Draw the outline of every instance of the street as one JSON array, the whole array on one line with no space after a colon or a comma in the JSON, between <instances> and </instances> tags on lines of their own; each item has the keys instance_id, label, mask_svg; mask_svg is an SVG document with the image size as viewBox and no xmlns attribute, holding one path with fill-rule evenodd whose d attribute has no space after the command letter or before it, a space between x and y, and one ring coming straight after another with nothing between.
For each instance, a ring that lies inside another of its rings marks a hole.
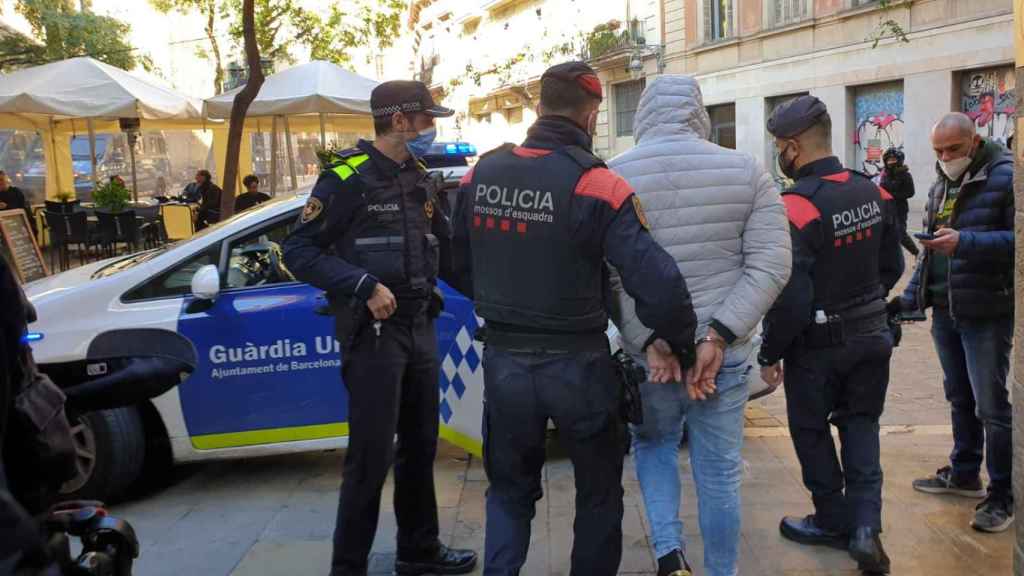
<instances>
[{"instance_id":1,"label":"street","mask_svg":"<svg viewBox=\"0 0 1024 576\"><path fill-rule=\"evenodd\" d=\"M343 451L223 462L177 468L168 485L141 499L112 507L114 512L132 522L143 544L135 573L141 576L196 574L215 576L242 575L327 574L343 456ZM940 573L1009 574L1014 531L996 535L979 534L968 527L976 500L925 495L912 490L911 481L944 465L951 445L948 411L941 390L941 375L926 323L905 327L904 344L896 351L886 413L883 419L882 458L885 473L883 538L893 559L893 574L902 576ZM776 529L781 515L810 513L810 500L800 481L800 470L785 427L785 403L782 390L747 406L741 574L804 576L858 574L846 553L824 548L804 548L783 540ZM483 551L485 476L481 462L442 442L435 468L442 537L446 544ZM568 575L574 505L572 467L554 439L549 446L549 460L544 473L545 497L538 503L530 555L523 574ZM655 574L639 487L631 458L626 458L624 548L620 574ZM371 574L390 574L394 558L395 528L390 485L384 489L380 525L371 562ZM702 550L689 464L684 455L680 462L685 489L683 508L691 562L700 575Z\"/></svg>"}]
</instances>

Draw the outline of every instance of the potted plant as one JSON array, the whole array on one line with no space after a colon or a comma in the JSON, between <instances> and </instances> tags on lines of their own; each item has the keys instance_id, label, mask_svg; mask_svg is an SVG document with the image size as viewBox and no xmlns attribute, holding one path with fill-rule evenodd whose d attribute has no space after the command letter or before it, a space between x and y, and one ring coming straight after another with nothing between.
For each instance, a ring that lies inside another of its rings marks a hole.
<instances>
[{"instance_id":1,"label":"potted plant","mask_svg":"<svg viewBox=\"0 0 1024 576\"><path fill-rule=\"evenodd\" d=\"M73 198L73 194L71 192L64 190L65 191L60 191L55 195L56 200L62 203L66 203L71 202Z\"/></svg>"},{"instance_id":2,"label":"potted plant","mask_svg":"<svg viewBox=\"0 0 1024 576\"><path fill-rule=\"evenodd\" d=\"M113 179L101 187L94 190L93 195L93 200L97 208L108 212L117 213L124 209L127 205L131 198L131 194L124 184L117 179Z\"/></svg>"}]
</instances>

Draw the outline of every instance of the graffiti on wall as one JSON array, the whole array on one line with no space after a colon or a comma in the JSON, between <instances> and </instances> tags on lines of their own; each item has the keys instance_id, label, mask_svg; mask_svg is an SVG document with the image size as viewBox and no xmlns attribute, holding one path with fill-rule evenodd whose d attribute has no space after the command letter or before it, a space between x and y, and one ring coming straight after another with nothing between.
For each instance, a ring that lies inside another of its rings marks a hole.
<instances>
[{"instance_id":1,"label":"graffiti on wall","mask_svg":"<svg viewBox=\"0 0 1024 576\"><path fill-rule=\"evenodd\" d=\"M856 126L854 137L856 164L859 170L871 176L879 174L883 165L882 156L886 150L893 147L903 149L904 123L903 117L904 103L902 84L897 82L857 88L855 99L855 116Z\"/></svg>"},{"instance_id":2,"label":"graffiti on wall","mask_svg":"<svg viewBox=\"0 0 1024 576\"><path fill-rule=\"evenodd\" d=\"M978 133L983 137L997 140L1005 143L1014 132L1014 115L1016 111L1015 76L1013 67L998 68L965 72L961 77L961 110L974 120Z\"/></svg>"}]
</instances>

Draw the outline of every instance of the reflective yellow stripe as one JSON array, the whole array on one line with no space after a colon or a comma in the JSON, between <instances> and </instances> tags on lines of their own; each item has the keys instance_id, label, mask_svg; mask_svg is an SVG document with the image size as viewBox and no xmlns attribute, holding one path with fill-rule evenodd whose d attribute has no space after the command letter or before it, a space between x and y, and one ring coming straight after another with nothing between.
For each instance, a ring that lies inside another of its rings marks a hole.
<instances>
[{"instance_id":1,"label":"reflective yellow stripe","mask_svg":"<svg viewBox=\"0 0 1024 576\"><path fill-rule=\"evenodd\" d=\"M365 154L343 159L341 164L332 169L343 181L346 180L354 174L358 172L357 168L368 160L369 160L369 156Z\"/></svg>"},{"instance_id":2,"label":"reflective yellow stripe","mask_svg":"<svg viewBox=\"0 0 1024 576\"><path fill-rule=\"evenodd\" d=\"M439 429L439 437L458 447L463 449L475 456L482 458L482 442L452 428L442 424Z\"/></svg>"},{"instance_id":3,"label":"reflective yellow stripe","mask_svg":"<svg viewBox=\"0 0 1024 576\"><path fill-rule=\"evenodd\" d=\"M258 445L346 436L349 432L348 422L305 426L256 430L233 433L211 434L191 437L191 441L194 448L202 450Z\"/></svg>"}]
</instances>

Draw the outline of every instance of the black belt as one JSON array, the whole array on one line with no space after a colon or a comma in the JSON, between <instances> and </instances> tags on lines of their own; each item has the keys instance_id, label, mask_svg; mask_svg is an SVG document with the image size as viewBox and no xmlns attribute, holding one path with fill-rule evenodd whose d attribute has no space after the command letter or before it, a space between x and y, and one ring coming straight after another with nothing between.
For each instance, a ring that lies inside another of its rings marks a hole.
<instances>
[{"instance_id":1,"label":"black belt","mask_svg":"<svg viewBox=\"0 0 1024 576\"><path fill-rule=\"evenodd\" d=\"M607 336L603 333L582 333L564 334L505 332L491 329L486 331L486 345L514 352L545 353L555 354L560 353L577 353L609 350Z\"/></svg>"},{"instance_id":2,"label":"black belt","mask_svg":"<svg viewBox=\"0 0 1024 576\"><path fill-rule=\"evenodd\" d=\"M874 332L888 328L888 320L886 314L883 313L879 315L867 316L848 320L844 318L843 323L844 331L848 334L862 334Z\"/></svg>"}]
</instances>

